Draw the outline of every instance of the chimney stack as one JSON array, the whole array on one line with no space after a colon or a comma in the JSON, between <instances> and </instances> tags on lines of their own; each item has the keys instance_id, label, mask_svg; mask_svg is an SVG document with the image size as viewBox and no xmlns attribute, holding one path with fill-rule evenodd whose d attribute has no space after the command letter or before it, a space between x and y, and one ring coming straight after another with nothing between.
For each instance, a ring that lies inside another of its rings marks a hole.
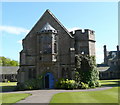
<instances>
[{"instance_id":1,"label":"chimney stack","mask_svg":"<svg viewBox=\"0 0 120 105\"><path fill-rule=\"evenodd\" d=\"M108 65L107 64L107 50L106 45L102 46L104 47L104 64Z\"/></svg>"},{"instance_id":2,"label":"chimney stack","mask_svg":"<svg viewBox=\"0 0 120 105\"><path fill-rule=\"evenodd\" d=\"M120 50L119 49L119 45L117 45L117 49L118 53Z\"/></svg>"},{"instance_id":3,"label":"chimney stack","mask_svg":"<svg viewBox=\"0 0 120 105\"><path fill-rule=\"evenodd\" d=\"M119 45L117 45L117 63L119 69L120 63L120 52Z\"/></svg>"}]
</instances>

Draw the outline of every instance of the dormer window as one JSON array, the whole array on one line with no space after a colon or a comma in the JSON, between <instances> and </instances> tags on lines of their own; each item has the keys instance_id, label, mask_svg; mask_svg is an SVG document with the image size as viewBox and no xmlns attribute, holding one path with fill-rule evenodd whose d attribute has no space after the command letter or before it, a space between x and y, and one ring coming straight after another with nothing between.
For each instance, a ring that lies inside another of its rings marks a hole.
<instances>
[{"instance_id":1,"label":"dormer window","mask_svg":"<svg viewBox=\"0 0 120 105\"><path fill-rule=\"evenodd\" d=\"M57 30L56 30L47 22L44 26L40 31L40 33L45 33L47 32L50 33L48 32L53 33L57 33Z\"/></svg>"}]
</instances>

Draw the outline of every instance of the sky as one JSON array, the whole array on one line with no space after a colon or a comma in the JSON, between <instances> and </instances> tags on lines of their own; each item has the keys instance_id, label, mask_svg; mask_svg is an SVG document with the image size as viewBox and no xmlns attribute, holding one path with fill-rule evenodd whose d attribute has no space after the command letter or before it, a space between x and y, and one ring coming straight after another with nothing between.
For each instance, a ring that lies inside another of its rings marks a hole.
<instances>
[{"instance_id":1,"label":"sky","mask_svg":"<svg viewBox=\"0 0 120 105\"><path fill-rule=\"evenodd\" d=\"M3 56L19 61L19 53L22 49L22 45L21 41L27 34L39 19L42 16L46 9L49 9L65 27L70 31L76 29L90 29L95 31L96 45L96 57L97 63L102 63L103 61L103 45L107 45L107 49L110 51L112 50L116 50L116 46L118 45L118 3L116 2L2 2L2 15L0 18L2 18L2 22L0 25L0 31L1 47L0 56Z\"/></svg>"}]
</instances>

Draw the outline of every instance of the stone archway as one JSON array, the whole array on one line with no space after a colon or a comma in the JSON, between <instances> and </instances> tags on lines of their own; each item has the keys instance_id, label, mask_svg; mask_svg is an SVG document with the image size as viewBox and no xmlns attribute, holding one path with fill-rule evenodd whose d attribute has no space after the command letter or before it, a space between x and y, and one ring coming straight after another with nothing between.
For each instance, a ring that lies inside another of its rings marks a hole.
<instances>
[{"instance_id":1,"label":"stone archway","mask_svg":"<svg viewBox=\"0 0 120 105\"><path fill-rule=\"evenodd\" d=\"M53 74L49 72L45 74L44 79L44 88L49 89L53 89L54 87L54 81L55 79Z\"/></svg>"}]
</instances>

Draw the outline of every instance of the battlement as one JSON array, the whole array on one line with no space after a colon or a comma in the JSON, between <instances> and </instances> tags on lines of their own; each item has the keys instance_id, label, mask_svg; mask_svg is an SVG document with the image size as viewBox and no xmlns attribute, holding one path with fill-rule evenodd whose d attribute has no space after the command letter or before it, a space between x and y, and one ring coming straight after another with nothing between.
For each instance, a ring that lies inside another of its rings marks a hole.
<instances>
[{"instance_id":1,"label":"battlement","mask_svg":"<svg viewBox=\"0 0 120 105\"><path fill-rule=\"evenodd\" d=\"M76 41L77 40L90 40L93 41L91 40L95 41L95 34L93 33L96 33L92 30L88 29L77 29L79 30L75 30L71 32L70 32L73 37L74 35Z\"/></svg>"},{"instance_id":2,"label":"battlement","mask_svg":"<svg viewBox=\"0 0 120 105\"><path fill-rule=\"evenodd\" d=\"M77 34L86 34L91 35L89 34L94 35L94 31L89 29L79 29L77 30L76 30L72 33Z\"/></svg>"}]
</instances>

